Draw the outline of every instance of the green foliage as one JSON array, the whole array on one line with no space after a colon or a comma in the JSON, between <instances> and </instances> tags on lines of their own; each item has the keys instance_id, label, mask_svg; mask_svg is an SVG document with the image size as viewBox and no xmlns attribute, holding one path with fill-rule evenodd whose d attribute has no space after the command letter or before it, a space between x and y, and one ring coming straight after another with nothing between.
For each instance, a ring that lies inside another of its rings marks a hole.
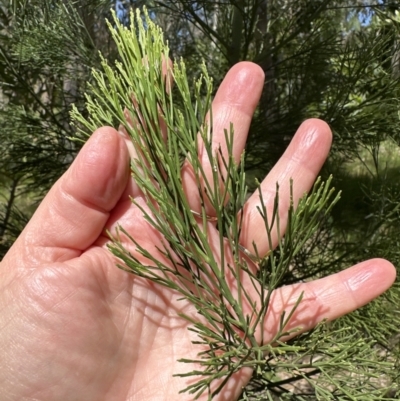
<instances>
[{"instance_id":1,"label":"green foliage","mask_svg":"<svg viewBox=\"0 0 400 401\"><path fill-rule=\"evenodd\" d=\"M254 178L261 179L280 156L301 121L308 117L321 117L329 123L334 133L333 150L322 174L326 178L333 173L335 186L342 191L342 199L322 221L313 235L292 258L291 268L286 270L281 278L282 284L306 281L339 271L358 261L373 257L384 257L400 266L399 181L399 116L398 112L399 80L399 15L393 2L380 0L373 8L365 0L260 0L219 2L205 1L190 2L182 0L160 1L129 1L129 7L140 7L146 2L152 20L162 27L174 61L184 57L189 82L198 78L204 69L199 60L203 60L216 88L229 67L238 60L250 60L259 64L266 73L265 89L251 129L245 156L246 184L254 190ZM119 58L104 22L111 4L104 0L69 1L37 0L4 0L0 8L0 131L2 157L0 163L0 255L4 254L22 229L46 191L72 161L81 144L69 140L77 133L69 121L69 112L72 102L86 118L83 92L90 93L91 68L100 69L98 50L111 62ZM400 289L398 283L387 294L357 312L292 341L308 348L321 336L326 341L319 352L333 344L354 344L357 353L345 354L351 366L364 366L358 378L336 360L327 368L308 371L296 348L280 355L290 367L275 375L262 371L244 392L243 399L280 399L303 400L330 399L399 399L394 390L399 383L399 365ZM323 390L325 375L340 377L340 386L348 393L348 387L360 390L358 397ZM174 108L185 114L184 99L176 94L176 86L172 93ZM368 374L383 376L385 380L367 380ZM113 125L121 121L119 116L107 116ZM363 365L361 355L366 357L372 365ZM379 390L393 384L394 391ZM279 249L273 254L279 258Z\"/></svg>"},{"instance_id":2,"label":"green foliage","mask_svg":"<svg viewBox=\"0 0 400 401\"><path fill-rule=\"evenodd\" d=\"M281 237L277 249L263 258L256 257L260 268L256 273L241 252L238 242L241 227L240 212L246 197L244 163L238 168L233 161L232 151L233 131L226 133L229 155L225 159L220 152L212 153L212 120L206 125L206 115L210 107L212 84L206 69L194 84L194 91L190 90L183 61L178 62L166 73L176 82L177 90L171 93L161 67L168 58L168 48L163 44L161 31L146 16L145 29L140 13L130 25L138 29L127 30L117 23L117 30L111 29L121 60L112 67L103 59L103 72L93 72L97 84L90 89L93 95L87 97L88 120L75 109L72 115L87 134L105 124L121 124L129 134L139 154L131 163L132 173L145 198L147 209L138 204L150 224L161 233L165 241L161 251L166 260L155 258L120 226L120 231L129 238L148 261L148 266L139 261L115 236L110 249L121 261L121 268L177 291L194 305L199 314L197 319L183 314L193 325L191 329L198 335L198 342L206 347L196 360L181 360L185 363L196 363L200 368L186 374L195 376L199 379L185 389L197 397L210 388L214 380L223 380L210 396L210 400L234 373L245 366L254 369L252 384L242 395L243 400L250 399L258 388L262 388L263 397L278 394L283 399L293 399L287 385L300 380L313 390L316 399L332 400L361 399L365 400L380 399L392 386L391 372L394 364L375 357L374 340L363 338L349 325L320 325L312 332L285 343L281 340L292 333L285 329L294 312L301 304L301 296L288 315L282 314L278 331L272 342L266 343L256 337L256 328L265 321L272 292L282 284L295 259L315 234L320 223L337 201L329 188L330 180L325 184L317 182L313 191L302 199L295 210L292 203L288 212L288 225L285 237ZM219 248L217 254L210 245L206 210L202 210L202 223L197 223L183 190L180 172L184 158L191 163L199 186L205 181L209 201L217 211L216 224L219 234ZM272 226L279 231L278 188L273 215L267 216L263 202L259 210L265 222L265 234L270 243ZM198 158L199 139L203 142L214 172L213 181L208 182ZM127 124L125 111L140 125L138 129ZM217 184L222 177L226 188L220 189ZM249 277L250 285L244 285L243 273ZM163 134L162 125L167 127L167 140Z\"/></svg>"},{"instance_id":3,"label":"green foliage","mask_svg":"<svg viewBox=\"0 0 400 401\"><path fill-rule=\"evenodd\" d=\"M99 62L93 38L96 20L89 21L86 12L90 15L97 8L89 2L80 2L79 6L73 2L15 1L3 3L0 9L0 124L0 149L2 156L0 163L0 176L3 184L0 193L2 199L0 210L0 256L4 254L19 234L45 193L68 166L80 148L80 144L69 139L74 136L74 131L69 122L69 111L72 101L79 107L83 107L84 101L83 92L87 90L87 83L90 79L90 68ZM99 16L100 21L104 21L104 16Z\"/></svg>"}]
</instances>

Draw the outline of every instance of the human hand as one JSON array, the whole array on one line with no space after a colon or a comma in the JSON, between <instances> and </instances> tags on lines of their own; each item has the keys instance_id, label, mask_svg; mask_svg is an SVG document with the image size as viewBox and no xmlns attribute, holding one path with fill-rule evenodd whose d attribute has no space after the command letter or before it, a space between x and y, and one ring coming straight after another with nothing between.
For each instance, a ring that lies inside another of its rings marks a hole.
<instances>
[{"instance_id":1,"label":"human hand","mask_svg":"<svg viewBox=\"0 0 400 401\"><path fill-rule=\"evenodd\" d=\"M2 401L21 400L106 401L191 399L187 394L177 395L187 384L183 378L172 377L174 374L192 370L191 366L175 362L181 358L196 358L199 348L193 344L194 334L187 330L189 323L178 316L179 312L191 313L191 305L179 299L179 294L116 268L116 261L106 246L108 239L104 230L114 231L118 223L151 252L156 252L161 239L144 219L139 209L132 204L130 196L141 202L141 193L129 174L129 153L126 138L107 126L96 131L85 145L70 168L52 188L19 238L1 263L0 274L0 393ZM303 291L302 307L293 318L305 331L324 319L334 319L365 304L386 290L394 282L395 270L390 263L377 259L364 262L337 274L312 282L283 287L275 291L264 330L264 339L272 339L277 329L281 312L294 304ZM294 196L297 201L312 185L329 151L331 136L328 126L320 120L309 120L302 124L285 153L261 185L266 207L271 208L274 201L276 182L280 182L280 197L283 201L289 190L289 177L295 182ZM223 130L232 122L235 129L235 156L240 155L244 147L250 122L262 89L264 78L262 71L255 64L241 63L231 69L220 87L213 104L214 139L216 146L224 140ZM254 240L260 254L268 252L268 245L258 231L261 217L257 211L258 195L252 195L245 207L241 244L249 250ZM252 374L247 368L234 375L215 400L235 400ZM192 209L199 210L198 187L191 179L190 170L182 172L184 186ZM287 204L281 203L282 212L287 210ZM286 224L282 215L281 227Z\"/></svg>"}]
</instances>

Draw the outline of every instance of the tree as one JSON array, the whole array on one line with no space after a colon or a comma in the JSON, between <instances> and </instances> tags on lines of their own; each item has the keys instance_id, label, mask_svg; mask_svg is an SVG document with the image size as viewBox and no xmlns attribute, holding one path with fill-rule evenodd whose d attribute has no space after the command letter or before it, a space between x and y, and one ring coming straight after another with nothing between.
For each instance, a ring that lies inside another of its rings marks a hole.
<instances>
[{"instance_id":1,"label":"tree","mask_svg":"<svg viewBox=\"0 0 400 401\"><path fill-rule=\"evenodd\" d=\"M249 187L254 188L254 177L261 178L281 154L300 122L307 117L321 117L333 127L335 139L331 158L322 174L326 177L333 172L335 185L343 190L342 200L294 259L282 282L288 283L328 274L366 257L383 256L398 264L399 252L395 245L399 234L398 165L395 158L391 159L389 150L399 144L397 63L399 18L391 2L382 2L370 8L364 1L326 0L317 1L263 0L214 2L208 1L193 2L173 0L164 2L152 1L117 2L122 20L125 11L147 5L151 18L161 25L169 42L172 59L185 58L190 79L198 77L201 70L199 60L203 58L216 87L229 67L240 60L251 60L261 65L266 74L265 92L253 125L246 153L246 166ZM71 161L81 145L72 139L77 134L70 124L69 113L72 102L85 115L83 92L90 92L91 68L100 69L99 49L110 61L118 57L103 20L109 15L109 1L61 2L36 0L32 1L4 2L1 8L0 48L1 138L3 158L0 163L3 197L0 232L3 254L14 240L45 192ZM335 323L292 341L293 346L312 346L318 339L320 348L331 353L333 341L342 344L359 341L372 347L368 358L377 361L373 371L387 379L382 388L399 382L396 372L377 362L382 359L392 365L399 356L397 336L399 324L399 284L391 292L365 308ZM310 391L291 399L328 399L328 394L315 394L315 383L322 377L318 369L305 373L299 368L298 373L271 370L254 379L252 387L289 399L293 388L305 381L314 384L314 392L307 385L296 392ZM364 377L355 376L353 381L346 379L355 391L362 391ZM376 393L368 396L379 398L383 391L378 382ZM348 399L338 392L335 399ZM302 364L304 359L289 353ZM242 398L250 397L248 388ZM388 391L387 398L396 396Z\"/></svg>"},{"instance_id":2,"label":"tree","mask_svg":"<svg viewBox=\"0 0 400 401\"><path fill-rule=\"evenodd\" d=\"M32 1L28 3L23 1L19 2L7 1L0 7L0 90L2 107L0 113L2 159L0 163L0 175L3 183L0 234L1 253L4 254L29 218L44 194L72 161L80 146L79 142L73 141L74 131L70 124L69 112L72 104L82 105L87 84L90 79L90 69L99 63L97 50L109 48L108 35L103 33L105 26L104 19L109 6L102 2L81 2L79 7L70 2Z\"/></svg>"}]
</instances>

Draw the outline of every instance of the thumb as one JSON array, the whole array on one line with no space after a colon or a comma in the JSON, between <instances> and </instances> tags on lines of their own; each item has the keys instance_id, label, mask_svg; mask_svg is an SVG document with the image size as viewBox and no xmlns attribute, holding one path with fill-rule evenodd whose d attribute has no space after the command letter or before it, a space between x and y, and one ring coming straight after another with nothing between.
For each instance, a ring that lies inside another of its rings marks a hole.
<instances>
[{"instance_id":1,"label":"thumb","mask_svg":"<svg viewBox=\"0 0 400 401\"><path fill-rule=\"evenodd\" d=\"M35 214L13 246L3 260L13 260L12 264L21 267L68 260L78 256L94 242L101 233L107 221L110 212L116 205L127 184L129 176L129 156L125 142L115 129L107 126L99 129L89 138L68 170L55 184L44 199Z\"/></svg>"}]
</instances>

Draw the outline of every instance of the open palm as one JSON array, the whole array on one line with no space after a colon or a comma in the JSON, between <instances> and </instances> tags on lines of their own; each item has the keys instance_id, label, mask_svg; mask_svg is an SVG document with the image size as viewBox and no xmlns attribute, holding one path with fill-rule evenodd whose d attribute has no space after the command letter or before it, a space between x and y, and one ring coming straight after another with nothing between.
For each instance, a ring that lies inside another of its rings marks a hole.
<instances>
[{"instance_id":1,"label":"open palm","mask_svg":"<svg viewBox=\"0 0 400 401\"><path fill-rule=\"evenodd\" d=\"M115 130L107 127L97 130L88 141L70 168L51 190L26 228L2 262L0 272L0 390L1 400L86 401L164 400L191 399L190 395L178 393L190 382L172 375L193 370L193 366L175 362L182 357L195 359L200 349L192 344L195 334L187 330L188 322L177 316L179 312L192 313L191 305L179 300L179 294L116 268L116 261L107 248L106 228L112 232L119 223L143 246L155 256L161 239L130 200L130 196L141 202L140 191L130 177L128 168L130 143ZM394 280L394 268L383 259L364 262L338 274L313 282L280 288L275 292L264 332L267 339L272 337L277 329L279 314L295 302L301 292L306 294L296 317L296 324L307 330L323 319L333 319L365 304L388 288ZM281 195L289 191L289 177L296 183L295 198L300 198L311 186L330 149L331 134L326 124L318 120L309 120L302 125L284 155L261 185L267 207L272 207L276 182L281 184ZM235 128L235 154L239 156L244 147L250 122L261 92L264 79L262 71L252 63L240 63L228 73L217 94L213 104L215 147L221 144L224 130L232 122ZM256 210L258 196L252 195L245 207L241 244L248 249L254 241L260 253L267 253L268 247L258 229L261 217ZM235 400L252 373L247 369L235 374L216 398L220 400ZM191 179L190 171L182 171L183 182L190 205L195 212L199 207L197 187Z\"/></svg>"}]
</instances>

